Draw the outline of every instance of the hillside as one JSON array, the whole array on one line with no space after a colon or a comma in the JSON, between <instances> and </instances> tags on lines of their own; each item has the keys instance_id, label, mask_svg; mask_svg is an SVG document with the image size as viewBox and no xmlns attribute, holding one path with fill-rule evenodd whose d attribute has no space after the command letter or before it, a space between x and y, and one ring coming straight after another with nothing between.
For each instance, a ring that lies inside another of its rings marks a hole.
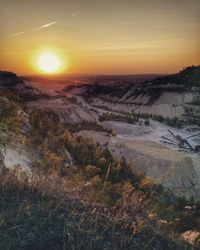
<instances>
[{"instance_id":1,"label":"hillside","mask_svg":"<svg viewBox=\"0 0 200 250\"><path fill-rule=\"evenodd\" d=\"M153 82L156 84L163 84L171 83L179 85L183 85L189 87L200 87L200 66L193 66L195 65L184 68L183 70L176 74L163 77L159 77L154 80Z\"/></svg>"},{"instance_id":2,"label":"hillside","mask_svg":"<svg viewBox=\"0 0 200 250\"><path fill-rule=\"evenodd\" d=\"M0 89L5 90L15 91L18 93L19 97L23 99L23 101L28 101L37 100L41 98L43 98L43 99L48 97L49 96L43 93L39 90L26 84L25 83L22 78L18 77L15 73L4 71L0 71Z\"/></svg>"},{"instance_id":3,"label":"hillside","mask_svg":"<svg viewBox=\"0 0 200 250\"><path fill-rule=\"evenodd\" d=\"M126 113L115 112L107 114L110 108L98 107L93 104L102 95L109 99L109 103L115 103L116 96L121 99L127 94L129 83L122 85L103 86L102 90L95 85L73 86L51 96L22 82L17 78L11 88L7 88L3 81L0 90L0 110L2 119L0 123L1 152L0 191L1 196L0 215L0 249L23 249L47 249L51 246L55 249L174 249L199 249L200 227L198 218L200 209L199 198L199 155L192 152L178 152L175 148L161 144L158 133L166 133L169 126L149 120L150 124L146 123L146 118L136 117L128 117ZM175 129L176 132L185 135L190 135L189 130ZM199 142L199 137L190 141L192 145ZM2 80L7 78L7 73L1 73ZM122 87L125 91L119 95ZM142 83L148 88L148 83Z\"/></svg>"},{"instance_id":4,"label":"hillside","mask_svg":"<svg viewBox=\"0 0 200 250\"><path fill-rule=\"evenodd\" d=\"M199 116L199 108L194 104L199 102L199 95L200 91L199 87L200 77L200 66L191 66L176 74L163 77L159 77L139 84L128 83L124 84L103 85L103 86L98 85L88 86L84 92L85 100L89 100L91 105L98 107L108 107L108 110L124 112L130 114L145 114L158 116L162 116L165 118L172 118L176 117L181 118L185 117L194 113L194 116ZM68 88L66 88L65 92L68 92Z\"/></svg>"}]
</instances>

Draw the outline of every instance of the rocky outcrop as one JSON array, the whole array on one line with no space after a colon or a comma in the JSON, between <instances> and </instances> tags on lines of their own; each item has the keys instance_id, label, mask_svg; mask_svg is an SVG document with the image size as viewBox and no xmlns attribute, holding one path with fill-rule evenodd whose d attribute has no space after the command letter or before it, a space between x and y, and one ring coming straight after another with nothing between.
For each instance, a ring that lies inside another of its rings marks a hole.
<instances>
[{"instance_id":1,"label":"rocky outcrop","mask_svg":"<svg viewBox=\"0 0 200 250\"><path fill-rule=\"evenodd\" d=\"M159 181L159 183L162 183L164 187L171 190L178 195L183 195L187 198L194 197L198 200L200 199L200 192L199 194L200 186L200 156L198 155L191 154L186 157L181 161L174 164L174 166L170 167L168 171Z\"/></svg>"},{"instance_id":2,"label":"rocky outcrop","mask_svg":"<svg viewBox=\"0 0 200 250\"><path fill-rule=\"evenodd\" d=\"M196 245L196 244L200 243L200 232L196 231L189 230L181 234L181 238L186 241L190 244L192 245Z\"/></svg>"},{"instance_id":3,"label":"rocky outcrop","mask_svg":"<svg viewBox=\"0 0 200 250\"><path fill-rule=\"evenodd\" d=\"M22 79L20 78L14 73L6 71L0 71L0 87L3 88L15 88L18 84L23 83Z\"/></svg>"}]
</instances>

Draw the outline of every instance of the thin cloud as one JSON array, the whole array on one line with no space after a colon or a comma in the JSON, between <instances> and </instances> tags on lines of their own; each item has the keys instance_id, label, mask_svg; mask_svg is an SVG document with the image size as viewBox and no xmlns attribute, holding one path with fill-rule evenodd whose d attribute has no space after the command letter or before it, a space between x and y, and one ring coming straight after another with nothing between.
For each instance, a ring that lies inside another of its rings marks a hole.
<instances>
[{"instance_id":1,"label":"thin cloud","mask_svg":"<svg viewBox=\"0 0 200 250\"><path fill-rule=\"evenodd\" d=\"M73 12L75 13L70 13L69 16L73 17L79 14L77 13L79 12Z\"/></svg>"},{"instance_id":2,"label":"thin cloud","mask_svg":"<svg viewBox=\"0 0 200 250\"><path fill-rule=\"evenodd\" d=\"M24 30L23 32L19 32L11 34L10 37L13 37L25 34L26 32Z\"/></svg>"},{"instance_id":3,"label":"thin cloud","mask_svg":"<svg viewBox=\"0 0 200 250\"><path fill-rule=\"evenodd\" d=\"M55 22L48 23L44 25L39 27L39 29L45 28L49 27L58 23L58 21L53 21Z\"/></svg>"},{"instance_id":4,"label":"thin cloud","mask_svg":"<svg viewBox=\"0 0 200 250\"><path fill-rule=\"evenodd\" d=\"M11 34L10 37L13 37L25 34L30 32L35 31L49 27L54 25L60 22L56 21L53 21L55 22L51 22L43 25L39 27L36 27L29 31L24 31Z\"/></svg>"}]
</instances>

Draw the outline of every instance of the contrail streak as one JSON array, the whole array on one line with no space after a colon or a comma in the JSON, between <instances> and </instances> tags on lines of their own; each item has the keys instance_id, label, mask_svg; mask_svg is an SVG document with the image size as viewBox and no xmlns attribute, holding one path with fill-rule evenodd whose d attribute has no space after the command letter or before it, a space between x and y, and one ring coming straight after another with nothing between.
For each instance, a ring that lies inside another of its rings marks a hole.
<instances>
[{"instance_id":1,"label":"contrail streak","mask_svg":"<svg viewBox=\"0 0 200 250\"><path fill-rule=\"evenodd\" d=\"M13 37L25 34L27 32L24 31L22 32L18 32L10 35L10 37Z\"/></svg>"},{"instance_id":2,"label":"contrail streak","mask_svg":"<svg viewBox=\"0 0 200 250\"><path fill-rule=\"evenodd\" d=\"M57 21L53 21L55 22L48 23L44 25L39 27L40 29L44 28L49 27L58 23Z\"/></svg>"},{"instance_id":3,"label":"contrail streak","mask_svg":"<svg viewBox=\"0 0 200 250\"><path fill-rule=\"evenodd\" d=\"M15 33L10 35L10 37L13 37L21 35L28 33L32 31L36 31L41 29L49 27L58 23L60 22L57 21L53 21L55 22L51 22L43 25L39 27L36 27L29 31L24 31Z\"/></svg>"}]
</instances>

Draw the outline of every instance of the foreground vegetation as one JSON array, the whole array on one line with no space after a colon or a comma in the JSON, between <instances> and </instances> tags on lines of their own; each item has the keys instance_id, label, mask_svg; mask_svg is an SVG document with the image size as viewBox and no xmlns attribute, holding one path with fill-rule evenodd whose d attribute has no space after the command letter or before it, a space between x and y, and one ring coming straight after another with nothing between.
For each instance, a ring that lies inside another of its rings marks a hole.
<instances>
[{"instance_id":1,"label":"foreground vegetation","mask_svg":"<svg viewBox=\"0 0 200 250\"><path fill-rule=\"evenodd\" d=\"M147 219L144 209L146 205L145 198L140 194L135 192L131 199L127 196L122 206L114 206L108 207L100 203L91 202L84 194L84 188L79 185L75 187L73 183L56 175L51 174L43 178L33 178L28 181L26 176L20 174L20 180L15 176L19 176L19 172L17 175L12 171L4 171L0 177L0 249L82 249L167 249L190 249L190 247L179 240L164 226L159 227L155 225L155 221Z\"/></svg>"}]
</instances>

